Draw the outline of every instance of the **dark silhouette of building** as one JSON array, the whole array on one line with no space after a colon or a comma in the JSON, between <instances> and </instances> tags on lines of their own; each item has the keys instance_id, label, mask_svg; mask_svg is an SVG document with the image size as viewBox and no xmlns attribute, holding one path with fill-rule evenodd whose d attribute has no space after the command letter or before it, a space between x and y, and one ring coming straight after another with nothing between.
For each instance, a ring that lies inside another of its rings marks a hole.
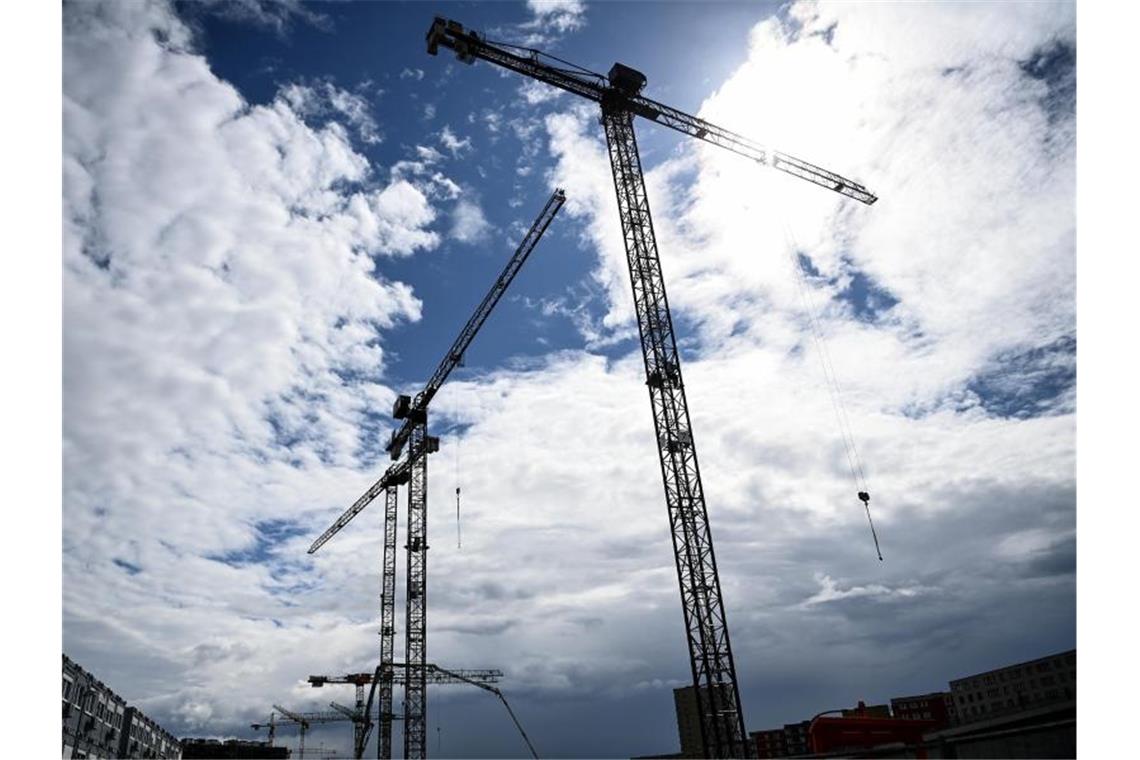
<instances>
[{"instance_id":1,"label":"dark silhouette of building","mask_svg":"<svg viewBox=\"0 0 1140 760\"><path fill-rule=\"evenodd\" d=\"M182 759L187 760L195 759L222 760L239 759L262 760L286 760L289 756L289 749L284 746L272 746L267 742L232 739L226 740L195 738L183 738L181 742L182 746Z\"/></svg>"},{"instance_id":2,"label":"dark silhouette of building","mask_svg":"<svg viewBox=\"0 0 1140 760\"><path fill-rule=\"evenodd\" d=\"M959 724L964 724L1026 709L1076 700L1076 651L1065 652L949 681Z\"/></svg>"},{"instance_id":3,"label":"dark silhouette of building","mask_svg":"<svg viewBox=\"0 0 1140 760\"><path fill-rule=\"evenodd\" d=\"M785 745L787 756L804 755L810 751L809 730L811 722L810 719L796 723L786 724L783 728L785 736Z\"/></svg>"},{"instance_id":4,"label":"dark silhouette of building","mask_svg":"<svg viewBox=\"0 0 1140 760\"><path fill-rule=\"evenodd\" d=\"M891 715L896 718L911 720L932 720L942 729L956 724L952 695L948 692L935 692L926 694L891 698Z\"/></svg>"},{"instance_id":5,"label":"dark silhouette of building","mask_svg":"<svg viewBox=\"0 0 1140 760\"><path fill-rule=\"evenodd\" d=\"M62 757L67 758L154 758L175 759L181 757L181 746L176 739L135 707L130 706L100 680L63 655L62 686Z\"/></svg>"},{"instance_id":6,"label":"dark silhouette of building","mask_svg":"<svg viewBox=\"0 0 1140 760\"><path fill-rule=\"evenodd\" d=\"M869 717L892 718L891 707L886 704L868 706L860 700L855 708L840 710L842 717Z\"/></svg>"},{"instance_id":7,"label":"dark silhouette of building","mask_svg":"<svg viewBox=\"0 0 1140 760\"><path fill-rule=\"evenodd\" d=\"M701 758L705 755L701 737L701 726L695 688L691 686L674 689L674 699L676 712L678 733L681 747L681 756L688 758ZM727 716L724 725L725 730L730 733L735 730L735 719L731 716ZM708 689L702 685L701 693L707 699Z\"/></svg>"},{"instance_id":8,"label":"dark silhouette of building","mask_svg":"<svg viewBox=\"0 0 1140 760\"><path fill-rule=\"evenodd\" d=\"M787 756L787 748L784 728L752 732L750 736L755 744L757 757L763 760L767 758L781 758Z\"/></svg>"}]
</instances>

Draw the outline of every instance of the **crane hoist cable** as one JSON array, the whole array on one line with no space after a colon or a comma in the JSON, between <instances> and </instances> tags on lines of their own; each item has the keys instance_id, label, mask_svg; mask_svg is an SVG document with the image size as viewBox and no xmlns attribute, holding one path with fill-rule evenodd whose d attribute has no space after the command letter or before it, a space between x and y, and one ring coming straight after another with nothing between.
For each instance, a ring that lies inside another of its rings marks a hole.
<instances>
[{"instance_id":1,"label":"crane hoist cable","mask_svg":"<svg viewBox=\"0 0 1140 760\"><path fill-rule=\"evenodd\" d=\"M455 491L456 501L456 519L457 541L457 549L461 549L460 499L461 491L460 466L460 455L461 437L458 430L455 435L455 479L456 487Z\"/></svg>"},{"instance_id":2,"label":"crane hoist cable","mask_svg":"<svg viewBox=\"0 0 1140 760\"><path fill-rule=\"evenodd\" d=\"M838 425L846 456L859 501L864 505L878 559L884 561L869 508L870 494L862 461L857 448L852 427L834 365L806 278L802 261L799 255L800 248L786 220L786 214L780 213L789 260L794 274L793 279L807 318L810 333L815 344Z\"/></svg>"}]
</instances>

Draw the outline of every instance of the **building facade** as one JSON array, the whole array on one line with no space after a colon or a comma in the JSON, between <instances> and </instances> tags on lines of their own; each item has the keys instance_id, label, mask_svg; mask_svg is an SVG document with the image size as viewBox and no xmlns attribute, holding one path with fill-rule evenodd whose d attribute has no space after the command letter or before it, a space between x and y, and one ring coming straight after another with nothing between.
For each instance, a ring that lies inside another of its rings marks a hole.
<instances>
[{"instance_id":1,"label":"building facade","mask_svg":"<svg viewBox=\"0 0 1140 760\"><path fill-rule=\"evenodd\" d=\"M181 745L180 741L135 707L128 707L123 730L123 740L120 757L127 758L181 758Z\"/></svg>"},{"instance_id":2,"label":"building facade","mask_svg":"<svg viewBox=\"0 0 1140 760\"><path fill-rule=\"evenodd\" d=\"M1076 650L1065 652L949 681L950 689L959 724L965 724L1008 713L1076 700Z\"/></svg>"},{"instance_id":3,"label":"building facade","mask_svg":"<svg viewBox=\"0 0 1140 760\"><path fill-rule=\"evenodd\" d=\"M62 675L62 758L116 758L120 756L119 751L122 728L128 706L126 702L101 681L80 667L64 655Z\"/></svg>"},{"instance_id":4,"label":"building facade","mask_svg":"<svg viewBox=\"0 0 1140 760\"><path fill-rule=\"evenodd\" d=\"M782 728L751 732L750 735L756 748L757 757L761 760L769 758L781 758L787 756L787 750L784 730Z\"/></svg>"},{"instance_id":5,"label":"building facade","mask_svg":"<svg viewBox=\"0 0 1140 760\"><path fill-rule=\"evenodd\" d=\"M810 745L809 732L811 721L807 720L796 723L790 724L785 724L783 729L785 736L785 749L788 756L804 755L810 753Z\"/></svg>"},{"instance_id":6,"label":"building facade","mask_svg":"<svg viewBox=\"0 0 1140 760\"><path fill-rule=\"evenodd\" d=\"M892 698L890 703L892 717L907 720L921 720L934 721L940 729L956 725L956 721L953 698L950 692L940 692Z\"/></svg>"},{"instance_id":7,"label":"building facade","mask_svg":"<svg viewBox=\"0 0 1140 760\"><path fill-rule=\"evenodd\" d=\"M700 716L694 687L689 686L673 689L678 732L682 757L691 758L702 758L704 751L701 736Z\"/></svg>"},{"instance_id":8,"label":"building facade","mask_svg":"<svg viewBox=\"0 0 1140 760\"><path fill-rule=\"evenodd\" d=\"M106 758L181 758L181 748L176 739L134 708L96 677L63 655L62 686L62 757L66 759L98 760ZM152 737L147 743L132 742L131 735L141 734Z\"/></svg>"}]
</instances>

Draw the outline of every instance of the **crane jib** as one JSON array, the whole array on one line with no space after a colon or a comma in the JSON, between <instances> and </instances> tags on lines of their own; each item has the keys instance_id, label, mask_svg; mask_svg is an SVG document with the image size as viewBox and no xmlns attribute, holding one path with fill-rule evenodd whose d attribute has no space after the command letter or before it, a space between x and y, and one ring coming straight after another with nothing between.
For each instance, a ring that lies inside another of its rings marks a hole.
<instances>
[{"instance_id":1,"label":"crane jib","mask_svg":"<svg viewBox=\"0 0 1140 760\"><path fill-rule=\"evenodd\" d=\"M404 423L394 432L386 448L394 461L399 458L415 427L425 419L427 406L455 367L459 365L468 347L562 207L566 198L564 190L558 188L552 194L487 294L465 326L426 386L413 401L404 395L397 399L394 415ZM419 456L438 451L439 438L425 435L422 445L402 460L390 466L387 471L312 544L307 553L313 554L361 512L387 488L408 483L411 473L411 465Z\"/></svg>"},{"instance_id":2,"label":"crane jib","mask_svg":"<svg viewBox=\"0 0 1140 760\"><path fill-rule=\"evenodd\" d=\"M601 104L612 110L626 110L656 123L713 144L868 205L875 204L877 197L860 183L779 151L770 152L755 141L672 107L646 98L638 94L645 83L644 75L620 63L615 64L607 78L584 69L575 71L545 63L541 51L528 49L528 56L522 56L512 52L502 45L490 42L476 32L453 20L435 17L426 37L428 54L436 55L440 46L453 50L461 62L471 64L479 58Z\"/></svg>"}]
</instances>

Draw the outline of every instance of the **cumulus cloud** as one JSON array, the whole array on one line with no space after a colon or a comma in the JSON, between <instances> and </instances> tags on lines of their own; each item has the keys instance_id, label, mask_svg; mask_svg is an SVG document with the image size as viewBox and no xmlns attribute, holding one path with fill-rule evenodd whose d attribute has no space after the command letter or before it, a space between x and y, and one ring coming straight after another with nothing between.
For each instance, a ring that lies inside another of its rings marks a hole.
<instances>
[{"instance_id":1,"label":"cumulus cloud","mask_svg":"<svg viewBox=\"0 0 1140 760\"><path fill-rule=\"evenodd\" d=\"M528 0L526 6L530 16L526 21L494 29L493 36L497 38L509 39L518 44L526 46L555 46L565 35L583 29L586 24L586 4L580 0Z\"/></svg>"},{"instance_id":2,"label":"cumulus cloud","mask_svg":"<svg viewBox=\"0 0 1140 760\"><path fill-rule=\"evenodd\" d=\"M1065 401L1024 409L1071 388L1073 128L1062 52L1073 44L1071 6L859 6L798 3L753 29L747 60L697 109L704 117L867 183L882 199L869 209L697 142L645 168L663 266L683 351L685 379L749 729L802 719L826 705L942 688L948 678L1071 645L1074 585L1074 415ZM171 48L183 30L172 15L124 3L109 20L70 6L66 53L65 603L68 646L129 653L130 686L183 726L248 724L272 695L297 706L317 704L300 679L309 672L361 670L375 661L375 569L358 558L379 556L379 515L367 512L310 561L307 542L376 476L360 449L361 437L383 435L366 410L391 404L383 383L384 327L417 318L419 305L406 287L382 278L384 259L435 247L433 194L444 156L467 152L460 137L416 149L378 184L341 129L306 124L285 99L251 108L190 52ZM587 757L659 751L672 688L689 677L659 471L608 160L593 107L559 101L559 112L516 127L548 154L547 182L567 188L567 206L548 235L571 234L595 266L588 281L534 307L538 318L572 320L586 345L452 380L432 404L445 447L432 462L432 494L463 493L463 550L451 548L452 509L431 510L431 659L444 665L505 668L507 687L543 725L542 742ZM837 368L868 473L885 562L879 563L850 479L792 267L798 263ZM508 728L465 736L474 754L517 752ZM464 198L445 219L456 230L461 213L485 226L480 207ZM598 718L589 738L564 718L577 710ZM439 691L433 711L465 698ZM134 576L110 562L113 556L142 569ZM148 31L162 23L165 47Z\"/></svg>"},{"instance_id":3,"label":"cumulus cloud","mask_svg":"<svg viewBox=\"0 0 1140 760\"><path fill-rule=\"evenodd\" d=\"M451 236L455 239L465 243L475 243L485 240L491 227L480 205L469 198L462 198L455 206L451 214L452 218Z\"/></svg>"},{"instance_id":4,"label":"cumulus cloud","mask_svg":"<svg viewBox=\"0 0 1140 760\"><path fill-rule=\"evenodd\" d=\"M209 721L238 726L261 709L259 679L277 680L283 691L310 665L295 647L336 618L324 602L298 616L297 600L316 584L299 539L322 521L336 482L357 477L359 446L376 429L369 410L388 403L393 393L384 385L384 330L419 318L421 305L407 285L383 276L384 260L436 248L435 211L425 194L406 181L378 182L368 161L354 150L344 123L362 126L354 101L341 90L285 88L271 103L251 106L193 50L186 26L165 3L77 3L64 8L64 537L65 649L79 660L118 669L103 676L129 698L170 717L177 732ZM340 623L324 651L342 653L353 646ZM319 125L310 124L314 100L333 109Z\"/></svg>"},{"instance_id":5,"label":"cumulus cloud","mask_svg":"<svg viewBox=\"0 0 1140 760\"><path fill-rule=\"evenodd\" d=\"M279 97L286 101L293 111L306 118L321 117L331 117L341 120L356 128L359 138L367 144L376 144L382 141L377 124L371 113L371 104L366 98L338 87L327 80L310 85L291 83L283 87Z\"/></svg>"},{"instance_id":6,"label":"cumulus cloud","mask_svg":"<svg viewBox=\"0 0 1140 760\"><path fill-rule=\"evenodd\" d=\"M530 23L535 29L550 30L559 34L580 30L585 24L585 4L579 0L527 0L527 8L534 15Z\"/></svg>"}]
</instances>

